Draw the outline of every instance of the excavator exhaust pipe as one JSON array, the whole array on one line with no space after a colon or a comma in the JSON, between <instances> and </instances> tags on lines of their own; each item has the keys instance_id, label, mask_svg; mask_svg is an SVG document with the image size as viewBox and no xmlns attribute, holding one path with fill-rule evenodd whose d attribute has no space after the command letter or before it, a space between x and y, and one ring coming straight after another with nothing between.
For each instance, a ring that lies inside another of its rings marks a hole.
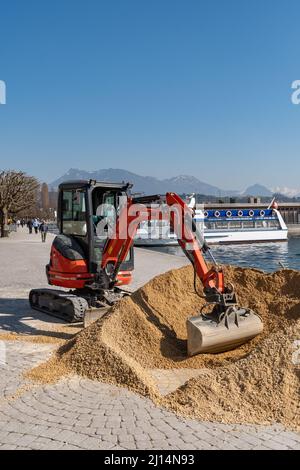
<instances>
[{"instance_id":1,"label":"excavator exhaust pipe","mask_svg":"<svg viewBox=\"0 0 300 470\"><path fill-rule=\"evenodd\" d=\"M204 315L202 314L194 317L190 317L187 321L187 354L191 356L201 353L218 353L233 349L255 337L263 331L263 324L259 316L249 309L234 307L230 307L222 317L222 319L216 320L215 316Z\"/></svg>"}]
</instances>

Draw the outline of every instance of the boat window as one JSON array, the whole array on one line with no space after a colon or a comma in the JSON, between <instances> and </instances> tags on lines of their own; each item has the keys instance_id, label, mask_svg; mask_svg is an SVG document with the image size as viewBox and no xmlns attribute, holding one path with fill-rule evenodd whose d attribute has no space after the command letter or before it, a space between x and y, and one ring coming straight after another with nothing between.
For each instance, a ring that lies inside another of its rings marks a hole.
<instances>
[{"instance_id":1,"label":"boat window","mask_svg":"<svg viewBox=\"0 0 300 470\"><path fill-rule=\"evenodd\" d=\"M280 226L279 221L277 220L270 220L269 223L269 227L272 228L279 228Z\"/></svg>"},{"instance_id":2,"label":"boat window","mask_svg":"<svg viewBox=\"0 0 300 470\"><path fill-rule=\"evenodd\" d=\"M221 230L228 230L228 222L224 221L226 222L219 221L221 222L216 222L215 227L216 225L216 229Z\"/></svg>"},{"instance_id":3,"label":"boat window","mask_svg":"<svg viewBox=\"0 0 300 470\"><path fill-rule=\"evenodd\" d=\"M229 228L232 229L240 229L241 227L241 221L236 220L236 221L234 220L232 221L230 221L229 224Z\"/></svg>"},{"instance_id":4,"label":"boat window","mask_svg":"<svg viewBox=\"0 0 300 470\"><path fill-rule=\"evenodd\" d=\"M250 221L246 220L248 221L244 221L243 220L242 225L244 229L249 229L254 228L254 221L248 220Z\"/></svg>"},{"instance_id":5,"label":"boat window","mask_svg":"<svg viewBox=\"0 0 300 470\"><path fill-rule=\"evenodd\" d=\"M256 220L255 223L255 227L258 228L265 228L266 224L265 225L265 221L261 220Z\"/></svg>"}]
</instances>

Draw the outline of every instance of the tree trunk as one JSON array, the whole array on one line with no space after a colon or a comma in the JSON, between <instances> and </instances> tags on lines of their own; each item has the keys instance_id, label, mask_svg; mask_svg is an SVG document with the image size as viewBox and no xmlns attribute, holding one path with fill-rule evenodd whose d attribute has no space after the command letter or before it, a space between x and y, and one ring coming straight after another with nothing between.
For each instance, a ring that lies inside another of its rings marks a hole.
<instances>
[{"instance_id":1,"label":"tree trunk","mask_svg":"<svg viewBox=\"0 0 300 470\"><path fill-rule=\"evenodd\" d=\"M0 236L2 239L3 230L4 226L3 217L3 213L1 208L0 210Z\"/></svg>"},{"instance_id":2,"label":"tree trunk","mask_svg":"<svg viewBox=\"0 0 300 470\"><path fill-rule=\"evenodd\" d=\"M1 212L0 210L0 214L1 222L0 220L1 230L1 238L6 237L8 237L9 233L8 226L8 213L6 208L2 208Z\"/></svg>"}]
</instances>

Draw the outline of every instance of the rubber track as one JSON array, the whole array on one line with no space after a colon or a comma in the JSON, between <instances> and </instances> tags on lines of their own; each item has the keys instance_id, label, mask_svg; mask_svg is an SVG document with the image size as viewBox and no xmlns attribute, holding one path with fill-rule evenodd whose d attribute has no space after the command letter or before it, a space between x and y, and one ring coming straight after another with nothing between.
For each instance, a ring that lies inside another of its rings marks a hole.
<instances>
[{"instance_id":1,"label":"rubber track","mask_svg":"<svg viewBox=\"0 0 300 470\"><path fill-rule=\"evenodd\" d=\"M64 320L71 323L83 321L85 311L88 307L87 301L83 298L70 293L52 289L32 289L29 294L29 301L31 308L36 310Z\"/></svg>"}]
</instances>

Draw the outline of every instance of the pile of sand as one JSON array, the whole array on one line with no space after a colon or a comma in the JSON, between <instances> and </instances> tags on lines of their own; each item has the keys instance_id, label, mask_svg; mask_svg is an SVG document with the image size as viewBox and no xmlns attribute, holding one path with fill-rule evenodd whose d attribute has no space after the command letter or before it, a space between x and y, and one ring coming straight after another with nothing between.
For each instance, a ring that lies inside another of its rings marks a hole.
<instances>
[{"instance_id":1,"label":"pile of sand","mask_svg":"<svg viewBox=\"0 0 300 470\"><path fill-rule=\"evenodd\" d=\"M300 272L285 270L267 275L257 270L225 267L225 278L236 286L240 304L259 312L264 322L264 331L262 335L232 351L216 355L204 354L190 358L186 357L186 318L198 312L205 301L194 292L192 267L185 267L156 277L145 286L113 307L105 317L84 330L60 349L59 356L65 367L91 379L103 380L125 386L145 395L175 411L192 417L225 422L281 422L295 427L300 426L299 399L299 371L292 361L293 341L300 339ZM165 397L160 396L149 370L156 368L203 368L210 369L198 378L189 380L184 386Z\"/></svg>"},{"instance_id":2,"label":"pile of sand","mask_svg":"<svg viewBox=\"0 0 300 470\"><path fill-rule=\"evenodd\" d=\"M300 430L299 385L300 369L297 370L292 362L293 349L292 344L295 337L300 338L300 328L298 323L296 330L293 325L276 332L265 339L246 357L233 364L229 364L214 371L209 370L199 378L192 379L179 389L168 396L163 400L165 405L174 411L187 416L227 423L266 423L279 422Z\"/></svg>"}]
</instances>

